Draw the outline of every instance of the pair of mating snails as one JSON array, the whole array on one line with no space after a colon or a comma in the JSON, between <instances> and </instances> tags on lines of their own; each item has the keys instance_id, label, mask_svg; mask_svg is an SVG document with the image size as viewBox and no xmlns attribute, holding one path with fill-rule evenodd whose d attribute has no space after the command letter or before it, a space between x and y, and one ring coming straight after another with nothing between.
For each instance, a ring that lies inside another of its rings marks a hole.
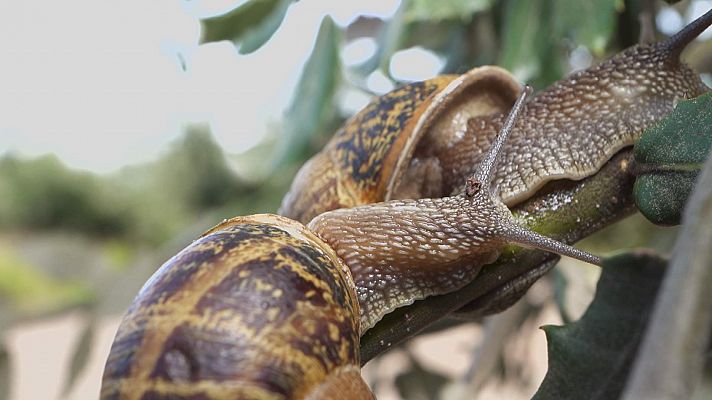
<instances>
[{"instance_id":1,"label":"pair of mating snails","mask_svg":"<svg viewBox=\"0 0 712 400\"><path fill-rule=\"evenodd\" d=\"M608 160L672 110L679 99L694 97L709 90L694 71L679 60L680 51L712 22L712 10L666 41L633 47L596 66L559 81L527 102L519 84L503 69L483 66L460 76L446 76L404 86L373 101L339 130L324 150L309 161L298 174L280 210L284 216L266 214L233 218L215 227L164 264L142 288L121 323L106 364L101 399L373 398L360 373L360 337L385 315L416 300L457 291L477 277L483 266L494 261L509 242L598 263L598 258L524 228L516 222L509 211L553 180L580 180L597 173Z\"/></svg>"}]
</instances>

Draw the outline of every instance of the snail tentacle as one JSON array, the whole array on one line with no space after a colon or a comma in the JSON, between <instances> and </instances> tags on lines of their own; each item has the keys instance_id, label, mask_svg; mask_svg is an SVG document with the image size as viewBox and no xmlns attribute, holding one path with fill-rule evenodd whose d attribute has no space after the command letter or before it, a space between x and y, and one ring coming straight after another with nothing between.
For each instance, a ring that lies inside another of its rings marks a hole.
<instances>
[{"instance_id":1,"label":"snail tentacle","mask_svg":"<svg viewBox=\"0 0 712 400\"><path fill-rule=\"evenodd\" d=\"M494 261L511 238L513 242L574 257L586 261L599 262L598 258L564 244L525 230L517 225L509 209L490 189L495 164L511 129L531 90L524 88L494 145L489 149L485 158L487 162L479 167L470 184L485 189L471 190L468 194L432 199L396 200L323 213L312 220L307 226L332 247L350 269L354 279L361 309L361 328L363 332L373 326L386 314L397 308L430 296L448 293L463 287L475 277L483 266Z\"/></svg>"},{"instance_id":2,"label":"snail tentacle","mask_svg":"<svg viewBox=\"0 0 712 400\"><path fill-rule=\"evenodd\" d=\"M468 186L472 184L471 182L481 182L490 185L494 178L494 171L502 153L502 149L505 143L513 129L516 121L524 107L525 102L532 92L531 86L526 85L518 97L514 105L508 114L501 129L490 147L475 171L472 177L468 182ZM472 192L466 188L465 193Z\"/></svg>"}]
</instances>

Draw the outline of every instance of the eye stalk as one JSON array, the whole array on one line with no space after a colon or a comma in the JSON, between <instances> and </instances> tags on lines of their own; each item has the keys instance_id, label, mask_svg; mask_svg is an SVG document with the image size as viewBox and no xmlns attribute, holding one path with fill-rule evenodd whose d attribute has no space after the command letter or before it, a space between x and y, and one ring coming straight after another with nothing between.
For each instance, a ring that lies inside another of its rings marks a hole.
<instances>
[{"instance_id":1,"label":"eye stalk","mask_svg":"<svg viewBox=\"0 0 712 400\"><path fill-rule=\"evenodd\" d=\"M527 99L533 91L531 86L525 85L523 89L509 113L500 131L483 159L470 179L468 179L466 186L465 193L476 192L484 183L491 184L494 178L494 173L496 165L502 153L502 148L513 129Z\"/></svg>"},{"instance_id":2,"label":"eye stalk","mask_svg":"<svg viewBox=\"0 0 712 400\"><path fill-rule=\"evenodd\" d=\"M494 178L494 170L496 165L499 160L502 146L510 134L527 98L532 94L532 87L526 84L507 117L501 130L495 139L490 148L472 176L466 180L464 193L466 197L471 198L475 196L481 189L485 183L490 184Z\"/></svg>"},{"instance_id":3,"label":"eye stalk","mask_svg":"<svg viewBox=\"0 0 712 400\"><path fill-rule=\"evenodd\" d=\"M312 220L307 226L333 248L348 267L354 279L362 312L361 327L363 331L371 327L384 315L396 308L420 299L457 290L476 277L481 267L496 260L505 245L514 244L553 252L600 265L600 258L519 226L507 207L491 189L495 165L531 89L525 86L508 116L505 124L473 176L466 184L465 193L456 196L413 200L395 200L323 213Z\"/></svg>"},{"instance_id":4,"label":"eye stalk","mask_svg":"<svg viewBox=\"0 0 712 400\"><path fill-rule=\"evenodd\" d=\"M489 208L502 210L494 213L501 219L496 222L498 232L506 241L527 247L540 249L575 258L585 262L597 265L601 265L601 259L598 257L524 228L517 224L509 211L499 198L498 194L493 192L490 188L495 177L494 171L501 154L503 146L512 130L522 110L527 99L532 94L532 88L526 84L508 115L501 129L490 148L472 176L467 181L465 185L464 196L469 199L477 208L485 208L482 204L487 204ZM482 191L483 186L489 190Z\"/></svg>"}]
</instances>

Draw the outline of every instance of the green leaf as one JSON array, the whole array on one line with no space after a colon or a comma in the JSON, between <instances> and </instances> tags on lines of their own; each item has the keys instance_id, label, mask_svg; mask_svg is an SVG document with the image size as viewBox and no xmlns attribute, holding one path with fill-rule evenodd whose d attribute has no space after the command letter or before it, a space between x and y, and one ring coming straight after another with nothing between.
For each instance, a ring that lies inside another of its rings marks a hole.
<instances>
[{"instance_id":1,"label":"green leaf","mask_svg":"<svg viewBox=\"0 0 712 400\"><path fill-rule=\"evenodd\" d=\"M492 0L445 0L441 1L419 0L409 0L406 5L405 18L408 22L415 21L427 21L450 20L458 19L463 20L469 20L474 13L486 10L490 8L493 2Z\"/></svg>"},{"instance_id":2,"label":"green leaf","mask_svg":"<svg viewBox=\"0 0 712 400\"><path fill-rule=\"evenodd\" d=\"M554 302L564 323L569 323L571 320L570 314L568 310L566 299L569 283L567 277L558 269L553 270L554 298Z\"/></svg>"},{"instance_id":3,"label":"green leaf","mask_svg":"<svg viewBox=\"0 0 712 400\"><path fill-rule=\"evenodd\" d=\"M371 72L379 67L386 75L390 76L390 61L394 53L403 47L404 41L408 35L407 31L409 27L405 20L405 16L407 4L403 2L393 16L379 33L377 40L379 44L376 54L361 67L362 72Z\"/></svg>"},{"instance_id":4,"label":"green leaf","mask_svg":"<svg viewBox=\"0 0 712 400\"><path fill-rule=\"evenodd\" d=\"M636 358L635 369L626 387L626 399L681 399L685 398L706 399L712 398L709 394L698 397L691 392L696 387L702 389L699 380L703 371L703 358L712 356L710 337L712 322L712 297L709 292L712 285L712 270L710 262L712 258L712 175L712 158L708 158L702 170L698 181L684 212L683 223L672 253L672 258L643 342Z\"/></svg>"},{"instance_id":5,"label":"green leaf","mask_svg":"<svg viewBox=\"0 0 712 400\"><path fill-rule=\"evenodd\" d=\"M617 17L617 12L623 10L623 2L619 0L593 0L582 2L573 2L569 0L555 0L556 17L552 21L555 30L554 36L558 38L569 37L576 43L581 44L589 48L594 55L602 56L615 30Z\"/></svg>"},{"instance_id":6,"label":"green leaf","mask_svg":"<svg viewBox=\"0 0 712 400\"><path fill-rule=\"evenodd\" d=\"M406 45L405 41L410 37L409 32L410 25L405 22L405 15L408 4L407 2L402 2L392 17L388 20L384 21L375 38L378 46L375 53L367 60L360 64L351 68L351 72L355 73L361 80L365 80L374 70L379 69L388 76L390 76L389 66L392 55L397 51ZM357 86L362 86L358 83Z\"/></svg>"},{"instance_id":7,"label":"green leaf","mask_svg":"<svg viewBox=\"0 0 712 400\"><path fill-rule=\"evenodd\" d=\"M333 118L335 95L340 78L339 45L341 41L341 32L330 17L326 16L322 21L313 50L304 66L300 79L295 90L291 104L285 114L283 122L283 138L280 142L277 159L279 164L290 164L303 159L305 152L309 152L310 145L318 135L325 136L332 132L325 132L330 122Z\"/></svg>"},{"instance_id":8,"label":"green leaf","mask_svg":"<svg viewBox=\"0 0 712 400\"><path fill-rule=\"evenodd\" d=\"M552 40L551 26L541 22L552 19L554 12L551 0L514 0L505 4L504 17L501 25L502 51L497 64L510 71L518 78L537 87L544 87L563 76L563 70L561 62L551 60L560 60L561 56L556 51L556 42Z\"/></svg>"},{"instance_id":9,"label":"green leaf","mask_svg":"<svg viewBox=\"0 0 712 400\"><path fill-rule=\"evenodd\" d=\"M543 326L548 343L549 370L534 399L609 399L618 398L625 385L630 368L641 340L655 301L655 297L665 272L666 261L660 257L649 253L636 252L623 254L604 260L601 277L598 283L595 298L580 320L563 326Z\"/></svg>"},{"instance_id":10,"label":"green leaf","mask_svg":"<svg viewBox=\"0 0 712 400\"><path fill-rule=\"evenodd\" d=\"M239 50L240 54L248 54L258 49L271 38L281 24L293 0L251 0L227 13L219 16L205 19L201 21L201 43L206 43L224 40L231 40L236 46L240 45Z\"/></svg>"},{"instance_id":11,"label":"green leaf","mask_svg":"<svg viewBox=\"0 0 712 400\"><path fill-rule=\"evenodd\" d=\"M712 147L712 92L691 100L681 101L672 113L654 127L646 131L635 146L634 154L637 166L638 174L634 189L635 200L640 212L653 223L665 225L680 224L682 211L693 188L699 172Z\"/></svg>"},{"instance_id":12,"label":"green leaf","mask_svg":"<svg viewBox=\"0 0 712 400\"><path fill-rule=\"evenodd\" d=\"M601 56L613 34L618 11L623 6L619 0L599 0L583 2L574 2L567 0L515 0L505 4L501 35L503 42L499 65L513 72L517 77L530 83L537 87L544 87L563 76L565 66L560 60L565 59L565 44L562 39L569 38L575 43L585 45L595 54Z\"/></svg>"},{"instance_id":13,"label":"green leaf","mask_svg":"<svg viewBox=\"0 0 712 400\"><path fill-rule=\"evenodd\" d=\"M389 68L392 56L399 50L415 46L425 47L447 58L447 66L453 70L461 72L471 64L464 65L464 56L474 45L474 41L487 40L480 37L472 38L468 30L474 14L491 9L494 2L490 0L448 0L440 2L435 2L424 0L407 0L402 2L395 14L388 20L384 22L376 38L378 48L374 55L366 61L350 70L364 81L374 70L379 69L386 75L392 78Z\"/></svg>"}]
</instances>

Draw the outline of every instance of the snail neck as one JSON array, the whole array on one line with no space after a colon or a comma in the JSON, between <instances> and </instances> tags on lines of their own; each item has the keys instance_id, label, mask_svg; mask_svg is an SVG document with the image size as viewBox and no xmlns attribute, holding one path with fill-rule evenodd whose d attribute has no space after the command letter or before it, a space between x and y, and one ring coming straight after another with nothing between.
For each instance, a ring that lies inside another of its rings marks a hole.
<instances>
[{"instance_id":1,"label":"snail neck","mask_svg":"<svg viewBox=\"0 0 712 400\"><path fill-rule=\"evenodd\" d=\"M579 180L596 173L608 159L623 148L632 145L644 130L652 126L673 110L679 100L698 96L710 90L696 73L684 63L671 63L666 41L654 44L635 46L598 65L576 73L537 94L524 108L501 152L501 160L495 168L495 184L499 189L502 201L511 206L529 198L552 178ZM421 160L433 159L442 173L440 191L444 195L453 195L461 192L467 178L471 176L504 123L506 113L470 118L466 130L459 135L453 136L447 146L435 146L433 140L424 140L414 154L415 160L411 165L423 164Z\"/></svg>"},{"instance_id":2,"label":"snail neck","mask_svg":"<svg viewBox=\"0 0 712 400\"><path fill-rule=\"evenodd\" d=\"M496 221L507 220L512 217L505 206L479 205L462 196L434 199L400 200L329 212L316 217L309 225L337 254L350 269L356 286L362 313L362 331L371 327L384 315L398 307L432 295L447 293L460 288L472 280L477 274L482 266L496 259L504 242L501 234L502 228Z\"/></svg>"}]
</instances>

